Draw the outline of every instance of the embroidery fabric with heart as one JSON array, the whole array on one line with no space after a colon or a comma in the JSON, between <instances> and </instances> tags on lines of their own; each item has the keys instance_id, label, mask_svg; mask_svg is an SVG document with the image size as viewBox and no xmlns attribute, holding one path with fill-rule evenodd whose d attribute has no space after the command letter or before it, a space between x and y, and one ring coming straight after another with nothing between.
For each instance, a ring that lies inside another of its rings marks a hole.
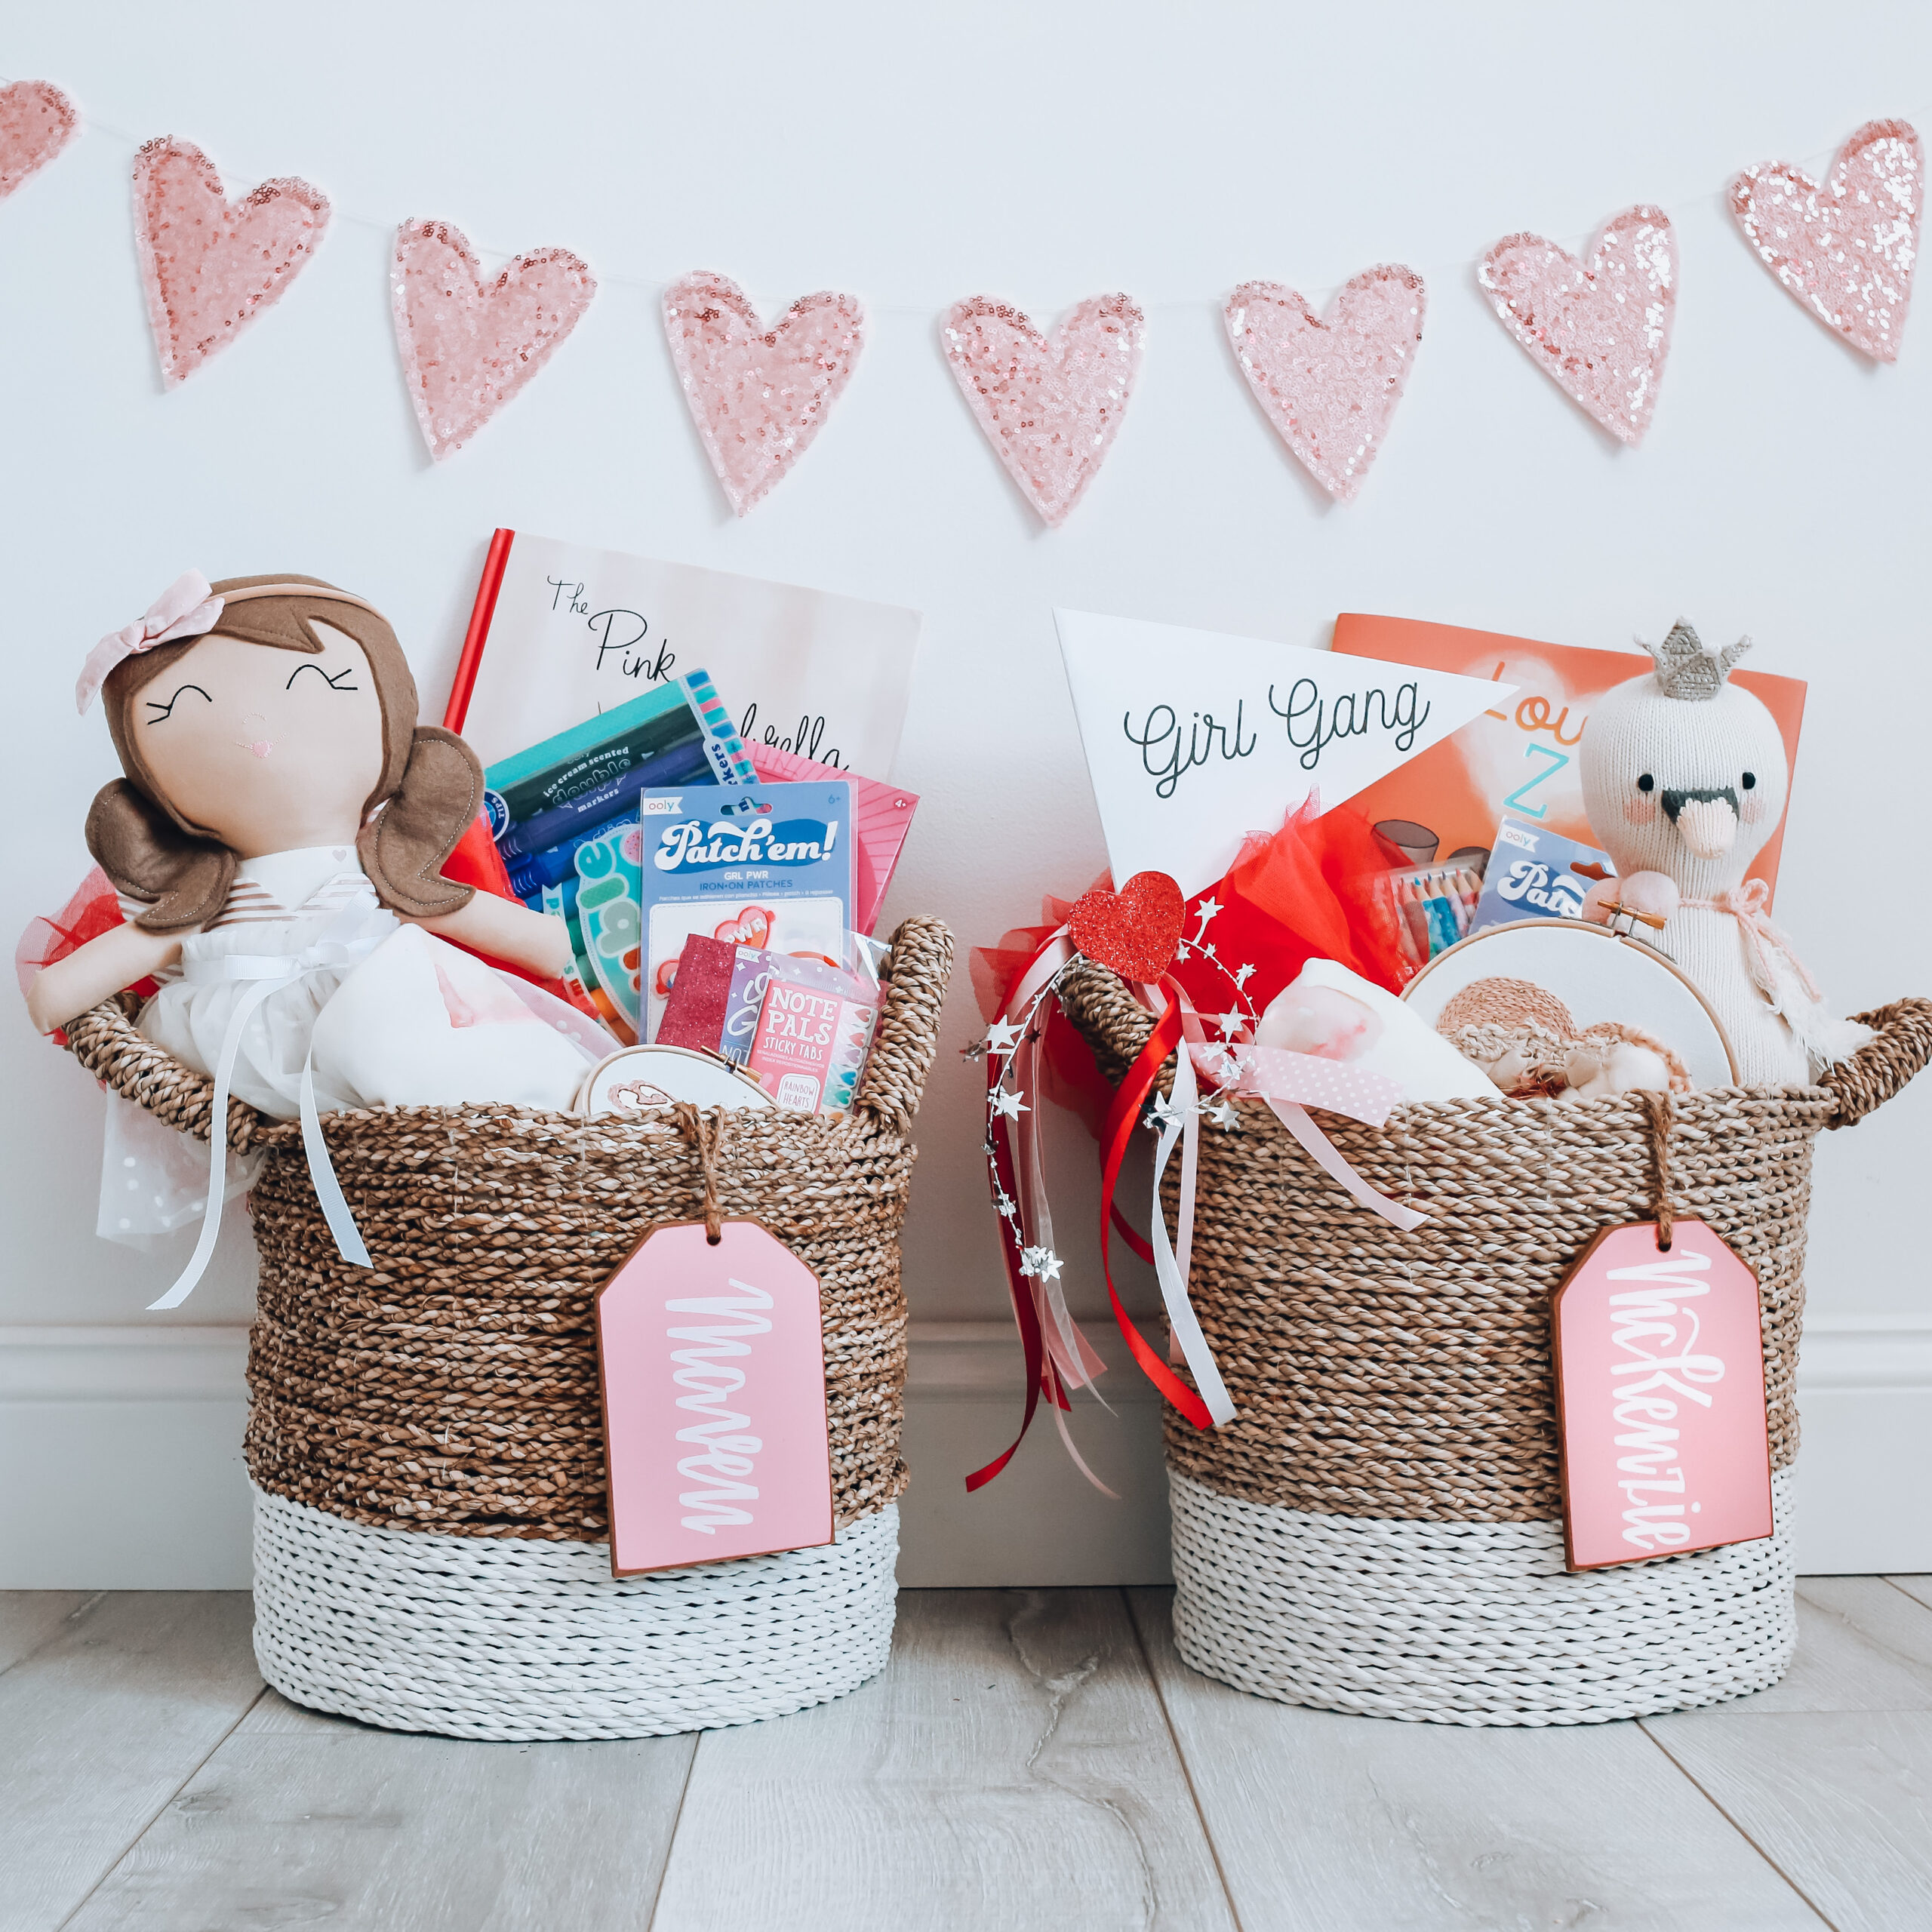
<instances>
[{"instance_id":1,"label":"embroidery fabric with heart","mask_svg":"<svg viewBox=\"0 0 1932 1932\"><path fill-rule=\"evenodd\" d=\"M47 82L23 79L0 88L0 199L4 199L58 155L78 131L78 115L72 102L62 90Z\"/></svg>"},{"instance_id":2,"label":"embroidery fabric with heart","mask_svg":"<svg viewBox=\"0 0 1932 1932\"><path fill-rule=\"evenodd\" d=\"M1896 361L1908 309L1923 202L1923 154L1918 136L1908 122L1887 119L1862 125L1841 147L1823 184L1786 163L1767 163L1741 172L1731 183L1728 198L1733 214L1758 257L1791 295L1854 346L1881 362Z\"/></svg>"},{"instance_id":3,"label":"embroidery fabric with heart","mask_svg":"<svg viewBox=\"0 0 1932 1932\"><path fill-rule=\"evenodd\" d=\"M1325 317L1318 317L1297 291L1277 282L1251 281L1238 287L1223 310L1229 335L1241 368L1268 418L1292 454L1332 497L1352 502L1362 486L1401 397L1421 337L1427 299L1422 277L1401 265L1379 265L1352 278L1337 294Z\"/></svg>"},{"instance_id":4,"label":"embroidery fabric with heart","mask_svg":"<svg viewBox=\"0 0 1932 1932\"><path fill-rule=\"evenodd\" d=\"M540 371L577 325L596 293L595 279L583 260L565 248L546 248L518 255L487 288L477 257L463 234L446 223L413 219L398 226L391 272L394 321L412 404L432 458L439 460L462 447Z\"/></svg>"},{"instance_id":5,"label":"embroidery fabric with heart","mask_svg":"<svg viewBox=\"0 0 1932 1932\"><path fill-rule=\"evenodd\" d=\"M1678 278L1676 244L1669 217L1658 208L1640 204L1622 211L1604 226L1587 264L1546 238L1526 232L1510 235L1494 245L1478 266L1478 278L1498 316L1537 365L1610 432L1632 446L1641 442L1649 426L1669 344Z\"/></svg>"},{"instance_id":6,"label":"embroidery fabric with heart","mask_svg":"<svg viewBox=\"0 0 1932 1932\"><path fill-rule=\"evenodd\" d=\"M1058 526L1075 506L1101 466L1118 432L1142 362L1146 334L1143 312L1130 297L1118 293L1088 298L1069 312L1050 341L1023 313L989 297L968 297L949 309L941 325L944 350L968 406L1011 475L1050 528Z\"/></svg>"},{"instance_id":7,"label":"embroidery fabric with heart","mask_svg":"<svg viewBox=\"0 0 1932 1932\"><path fill-rule=\"evenodd\" d=\"M679 379L701 441L736 514L742 517L764 498L805 453L850 378L863 346L866 316L857 297L823 291L799 298L769 331L738 285L722 275L700 272L672 284L663 298L664 326Z\"/></svg>"},{"instance_id":8,"label":"embroidery fabric with heart","mask_svg":"<svg viewBox=\"0 0 1932 1932\"><path fill-rule=\"evenodd\" d=\"M330 217L328 198L299 177L278 177L265 181L238 203L229 202L214 165L198 147L170 137L147 142L136 155L134 168L134 225L139 263L164 381L177 386L280 298L321 242Z\"/></svg>"}]
</instances>

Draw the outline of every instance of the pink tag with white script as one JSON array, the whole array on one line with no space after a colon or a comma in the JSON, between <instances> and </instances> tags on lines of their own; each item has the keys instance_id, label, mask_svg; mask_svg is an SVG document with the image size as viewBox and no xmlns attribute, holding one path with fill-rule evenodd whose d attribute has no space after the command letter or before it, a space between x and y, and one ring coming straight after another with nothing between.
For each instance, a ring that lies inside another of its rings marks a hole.
<instances>
[{"instance_id":1,"label":"pink tag with white script","mask_svg":"<svg viewBox=\"0 0 1932 1932\"><path fill-rule=\"evenodd\" d=\"M1659 1249L1655 1222L1613 1226L1600 1234L1555 1294L1552 1324L1567 1568L1579 1571L1770 1537L1773 1520L1758 1284L1750 1270L1706 1224L1678 1220L1668 1251Z\"/></svg>"},{"instance_id":2,"label":"pink tag with white script","mask_svg":"<svg viewBox=\"0 0 1932 1932\"><path fill-rule=\"evenodd\" d=\"M834 1536L819 1281L810 1269L758 1222L725 1220L714 1245L701 1221L656 1228L598 1291L595 1307L607 1453L613 1575L620 1576L826 1544Z\"/></svg>"}]
</instances>

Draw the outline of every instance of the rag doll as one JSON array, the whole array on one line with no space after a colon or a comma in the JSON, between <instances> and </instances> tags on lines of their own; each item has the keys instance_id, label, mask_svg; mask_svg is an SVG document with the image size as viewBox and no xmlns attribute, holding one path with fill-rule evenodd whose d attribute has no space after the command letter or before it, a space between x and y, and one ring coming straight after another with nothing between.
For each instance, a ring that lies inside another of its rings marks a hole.
<instances>
[{"instance_id":1,"label":"rag doll","mask_svg":"<svg viewBox=\"0 0 1932 1932\"><path fill-rule=\"evenodd\" d=\"M318 1190L344 1253L360 1249L314 1117L342 1107L497 1101L563 1109L598 1051L594 1032L565 1003L473 956L481 953L554 979L568 961L571 941L562 921L441 877L440 866L475 817L483 789L478 761L454 734L417 725L416 686L392 629L371 604L315 579L285 575L208 582L187 573L137 623L105 638L90 656L76 691L82 711L100 694L124 775L99 792L85 827L88 846L118 894L125 919L45 968L28 989L32 1019L49 1032L137 982L158 982L137 1022L147 1035L229 1094L276 1118L302 1118ZM131 1226L108 1198L107 1181L144 1199L174 1161L112 1111L101 1231ZM224 1192L217 1147L196 1259L162 1306L174 1306L205 1266ZM357 992L335 1014L331 1001L347 983Z\"/></svg>"},{"instance_id":2,"label":"rag doll","mask_svg":"<svg viewBox=\"0 0 1932 1932\"><path fill-rule=\"evenodd\" d=\"M441 878L439 867L476 814L483 789L478 761L453 733L417 725L415 683L391 626L370 603L316 580L285 575L229 580L214 586L190 572L139 623L104 638L89 658L76 694L83 712L99 691L125 776L100 791L85 827L88 846L121 896L127 920L42 971L28 995L35 1024L50 1031L137 980L162 983L140 1017L142 1029L197 1071L211 1075L238 1008L253 1008L235 1044L232 1091L272 1116L291 1118L317 1017L338 986L408 923L552 978L568 962L569 938L562 921ZM453 1029L466 1026L460 986L475 986L472 961L447 947L423 958L451 986L445 1005ZM581 1073L581 1054L537 1051L557 1072ZM519 1093L478 1092L434 1098L520 1099ZM480 1054L472 1079L491 1083Z\"/></svg>"},{"instance_id":3,"label":"rag doll","mask_svg":"<svg viewBox=\"0 0 1932 1932\"><path fill-rule=\"evenodd\" d=\"M1614 860L1619 877L1593 886L1584 900L1583 916L1611 924L1618 906L1663 918L1661 930L1644 929L1703 992L1727 1034L1743 1085L1802 1084L1870 1038L1869 1029L1833 1017L1786 937L1767 916L1766 888L1744 875L1780 823L1789 781L1782 738L1772 715L1754 695L1730 681L1729 673L1751 641L1744 638L1719 654L1707 653L1690 626L1681 620L1652 651L1656 670L1614 688L1592 707L1577 750L1585 805L1597 842Z\"/></svg>"}]
</instances>

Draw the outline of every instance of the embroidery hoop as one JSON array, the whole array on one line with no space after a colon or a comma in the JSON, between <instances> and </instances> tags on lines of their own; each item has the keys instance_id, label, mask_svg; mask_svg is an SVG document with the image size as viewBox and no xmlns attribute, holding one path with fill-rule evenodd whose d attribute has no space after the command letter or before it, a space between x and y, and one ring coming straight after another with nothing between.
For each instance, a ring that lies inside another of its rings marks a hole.
<instances>
[{"instance_id":1,"label":"embroidery hoop","mask_svg":"<svg viewBox=\"0 0 1932 1932\"><path fill-rule=\"evenodd\" d=\"M1511 977L1531 980L1564 1002L1580 1027L1609 1019L1642 1028L1666 1042L1680 1055L1699 1088L1739 1084L1736 1057L1722 1023L1694 982L1657 948L1582 921L1529 918L1490 927L1447 948L1417 972L1400 996L1432 1025L1455 992L1483 978ZM1611 955L1577 953L1575 948L1601 943L1620 947L1641 961L1617 974L1629 986L1631 996L1608 1003L1594 984ZM1702 1040L1692 1038L1700 1020L1709 1026L1709 1036ZM1579 990L1579 974L1570 961L1581 961L1583 989Z\"/></svg>"}]
</instances>

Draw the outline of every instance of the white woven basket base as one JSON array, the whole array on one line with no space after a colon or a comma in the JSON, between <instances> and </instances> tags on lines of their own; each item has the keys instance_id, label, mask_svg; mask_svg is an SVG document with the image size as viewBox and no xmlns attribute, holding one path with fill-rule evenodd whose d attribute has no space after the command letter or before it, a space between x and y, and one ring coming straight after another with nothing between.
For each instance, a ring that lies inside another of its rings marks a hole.
<instances>
[{"instance_id":1,"label":"white woven basket base","mask_svg":"<svg viewBox=\"0 0 1932 1932\"><path fill-rule=\"evenodd\" d=\"M849 1692L887 1663L894 1623L898 1512L895 1503L851 1525L832 1546L617 1580L611 1577L607 1545L456 1537L360 1525L273 1495L254 1491L255 1651L264 1677L294 1702L386 1727L492 1740L628 1739L742 1724L795 1712Z\"/></svg>"},{"instance_id":2,"label":"white woven basket base","mask_svg":"<svg viewBox=\"0 0 1932 1932\"><path fill-rule=\"evenodd\" d=\"M1595 1723L1707 1705L1770 1687L1787 1669L1796 1639L1789 1469L1774 1478L1775 1535L1765 1540L1583 1574L1564 1572L1561 1523L1429 1522L1317 1515L1218 1494L1171 1469L1177 1647L1191 1666L1238 1688L1279 1700L1354 1713L1466 1725Z\"/></svg>"}]
</instances>

